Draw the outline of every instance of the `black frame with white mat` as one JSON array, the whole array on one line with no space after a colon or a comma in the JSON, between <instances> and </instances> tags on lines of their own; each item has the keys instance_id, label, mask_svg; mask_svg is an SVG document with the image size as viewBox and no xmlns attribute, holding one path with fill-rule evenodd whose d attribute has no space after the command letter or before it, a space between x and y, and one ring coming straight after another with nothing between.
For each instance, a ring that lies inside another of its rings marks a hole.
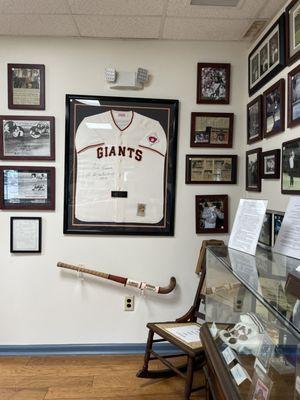
<instances>
[{"instance_id":1,"label":"black frame with white mat","mask_svg":"<svg viewBox=\"0 0 300 400\"><path fill-rule=\"evenodd\" d=\"M10 253L41 253L42 231L42 217L10 217Z\"/></svg>"}]
</instances>

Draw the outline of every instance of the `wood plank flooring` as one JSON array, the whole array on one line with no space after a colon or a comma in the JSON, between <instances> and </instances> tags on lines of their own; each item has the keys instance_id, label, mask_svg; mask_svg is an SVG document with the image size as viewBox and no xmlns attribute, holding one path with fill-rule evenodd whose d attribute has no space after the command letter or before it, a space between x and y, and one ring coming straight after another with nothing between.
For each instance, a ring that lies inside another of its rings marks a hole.
<instances>
[{"instance_id":1,"label":"wood plank flooring","mask_svg":"<svg viewBox=\"0 0 300 400\"><path fill-rule=\"evenodd\" d=\"M155 380L138 378L136 376L137 371L141 368L143 361L143 356L108 356L101 356L21 357L0 357L0 400L117 400L182 400L184 391L184 380L179 377ZM203 375L199 370L196 374L195 381L196 386L203 383ZM192 394L191 399L205 399L203 390ZM156 363L154 368L161 368L161 364Z\"/></svg>"}]
</instances>

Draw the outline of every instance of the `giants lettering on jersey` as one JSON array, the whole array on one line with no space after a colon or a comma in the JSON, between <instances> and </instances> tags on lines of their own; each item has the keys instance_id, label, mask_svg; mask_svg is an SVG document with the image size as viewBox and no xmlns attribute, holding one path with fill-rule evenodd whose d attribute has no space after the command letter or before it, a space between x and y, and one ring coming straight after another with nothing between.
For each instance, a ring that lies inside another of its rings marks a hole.
<instances>
[{"instance_id":1,"label":"giants lettering on jersey","mask_svg":"<svg viewBox=\"0 0 300 400\"><path fill-rule=\"evenodd\" d=\"M117 146L112 145L112 146L97 147L97 158L101 159L103 157L110 157L115 156L124 157L128 156L129 158L133 158L137 161L141 161L142 159L143 154L142 150L124 146Z\"/></svg>"}]
</instances>

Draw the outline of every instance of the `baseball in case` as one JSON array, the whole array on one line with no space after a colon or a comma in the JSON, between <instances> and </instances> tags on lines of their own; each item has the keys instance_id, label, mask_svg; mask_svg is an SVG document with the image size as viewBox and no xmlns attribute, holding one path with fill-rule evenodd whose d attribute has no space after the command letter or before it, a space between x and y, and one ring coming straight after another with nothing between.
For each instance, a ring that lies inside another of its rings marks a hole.
<instances>
[{"instance_id":1,"label":"baseball in case","mask_svg":"<svg viewBox=\"0 0 300 400\"><path fill-rule=\"evenodd\" d=\"M170 100L93 96L66 95L66 102L65 198L64 217L64 233L173 235L174 229L175 183L177 134L178 100Z\"/></svg>"}]
</instances>

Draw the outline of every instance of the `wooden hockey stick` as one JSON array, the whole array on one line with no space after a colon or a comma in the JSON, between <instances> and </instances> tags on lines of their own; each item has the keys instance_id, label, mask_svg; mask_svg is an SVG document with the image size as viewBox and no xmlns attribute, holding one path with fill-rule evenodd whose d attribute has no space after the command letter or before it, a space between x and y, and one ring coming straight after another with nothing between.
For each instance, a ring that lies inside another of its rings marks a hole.
<instances>
[{"instance_id":1,"label":"wooden hockey stick","mask_svg":"<svg viewBox=\"0 0 300 400\"><path fill-rule=\"evenodd\" d=\"M167 294L171 292L176 286L176 281L175 277L171 277L170 280L169 285L164 287L156 286L151 285L145 282L136 281L131 279L98 271L85 268L79 265L74 265L61 262L57 262L57 267L73 270L106 279L111 280L124 285L125 286L133 287L137 288L141 290L148 290L153 291L160 294Z\"/></svg>"}]
</instances>

